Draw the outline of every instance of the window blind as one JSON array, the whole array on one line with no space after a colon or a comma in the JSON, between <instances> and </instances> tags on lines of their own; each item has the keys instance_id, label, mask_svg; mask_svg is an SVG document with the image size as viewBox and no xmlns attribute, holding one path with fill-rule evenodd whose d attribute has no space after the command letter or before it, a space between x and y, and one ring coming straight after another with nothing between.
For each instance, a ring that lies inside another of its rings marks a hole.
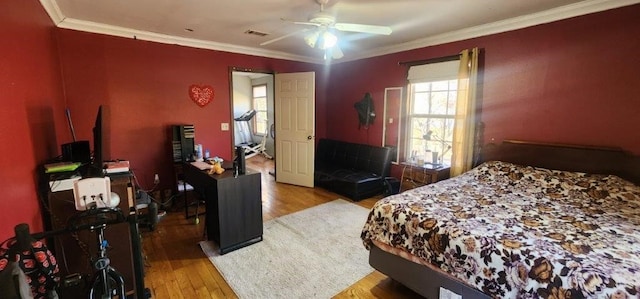
<instances>
[{"instance_id":1,"label":"window blind","mask_svg":"<svg viewBox=\"0 0 640 299\"><path fill-rule=\"evenodd\" d=\"M458 76L459 63L460 64L459 60L454 60L450 61L434 63L411 66L408 71L408 78L407 78L410 83L414 83L429 82L456 79Z\"/></svg>"}]
</instances>

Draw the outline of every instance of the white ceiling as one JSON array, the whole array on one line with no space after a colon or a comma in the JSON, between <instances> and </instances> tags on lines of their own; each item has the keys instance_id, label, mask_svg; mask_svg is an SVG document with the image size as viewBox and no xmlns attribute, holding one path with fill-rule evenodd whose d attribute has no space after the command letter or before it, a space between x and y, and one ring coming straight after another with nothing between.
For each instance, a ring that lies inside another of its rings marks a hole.
<instances>
[{"instance_id":1,"label":"white ceiling","mask_svg":"<svg viewBox=\"0 0 640 299\"><path fill-rule=\"evenodd\" d=\"M58 27L166 43L239 53L317 63L323 63L321 50L309 48L303 41L303 33L296 34L276 42L263 46L259 43L306 28L280 19L307 21L310 15L319 10L320 6L313 0L101 0L39 0ZM394 32L388 36L357 33L337 32L345 57L336 62L353 60L407 50L511 30L638 3L640 0L330 0L324 11L336 17L338 22L390 26ZM269 34L263 37L245 34L248 29Z\"/></svg>"}]
</instances>

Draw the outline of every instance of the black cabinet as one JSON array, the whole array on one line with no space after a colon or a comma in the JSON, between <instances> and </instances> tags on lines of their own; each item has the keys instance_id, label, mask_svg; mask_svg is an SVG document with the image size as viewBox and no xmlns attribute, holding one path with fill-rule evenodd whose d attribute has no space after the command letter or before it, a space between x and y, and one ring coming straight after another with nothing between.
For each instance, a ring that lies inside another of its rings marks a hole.
<instances>
[{"instance_id":1,"label":"black cabinet","mask_svg":"<svg viewBox=\"0 0 640 299\"><path fill-rule=\"evenodd\" d=\"M191 156L194 154L195 146L194 142L195 136L195 129L193 125L172 125L172 147L173 161L178 163L180 162L189 161Z\"/></svg>"},{"instance_id":2,"label":"black cabinet","mask_svg":"<svg viewBox=\"0 0 640 299\"><path fill-rule=\"evenodd\" d=\"M202 195L206 203L206 214L205 218L207 235L208 239L214 241L219 245L220 253L224 254L239 248L261 241L263 232L261 194L261 173L248 168L244 175L234 176L233 171L226 171L220 175L210 174L197 168L189 163L184 163L184 177L187 183L194 187L194 190Z\"/></svg>"}]
</instances>

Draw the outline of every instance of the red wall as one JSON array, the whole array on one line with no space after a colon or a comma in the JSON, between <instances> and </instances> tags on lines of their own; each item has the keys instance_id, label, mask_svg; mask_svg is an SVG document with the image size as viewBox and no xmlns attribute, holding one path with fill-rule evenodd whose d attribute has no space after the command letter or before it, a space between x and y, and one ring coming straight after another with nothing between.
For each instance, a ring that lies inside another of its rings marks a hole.
<instances>
[{"instance_id":1,"label":"red wall","mask_svg":"<svg viewBox=\"0 0 640 299\"><path fill-rule=\"evenodd\" d=\"M44 161L59 154L59 145L71 141L64 116L64 107L70 107L78 138L92 140L91 131L98 106L105 103L109 109L109 152L111 158L129 159L142 187L150 187L154 173L160 173L162 187L168 187L173 178L167 127L177 123L193 123L196 127L196 142L201 143L215 155L231 158L231 134L220 130L220 122L231 122L228 68L232 66L280 72L316 71L316 136L373 144L381 144L383 95L384 87L405 85L406 69L397 62L446 56L457 53L463 48L478 47L483 50L483 84L480 89L486 141L510 139L616 146L640 155L640 142L635 131L640 125L640 80L638 76L640 36L640 5L623 8L500 34L325 67L281 60L161 44L54 28L38 1L4 0L0 6L0 37L5 43L0 49L0 135L4 140L0 145L0 177L5 186L0 202L0 240L11 236L14 224L28 222L34 231L42 229L36 193L35 170ZM358 128L354 103L362 98L366 92L372 93L379 116L368 130ZM215 101L202 109L188 99L187 87L193 83L212 85L216 92Z\"/></svg>"},{"instance_id":2,"label":"red wall","mask_svg":"<svg viewBox=\"0 0 640 299\"><path fill-rule=\"evenodd\" d=\"M372 92L378 113L382 116L383 92L385 87L406 85L406 68L397 62L434 58L456 54L465 48L478 47L482 49L483 67L483 84L480 89L482 105L481 120L485 123L484 141L489 142L510 139L619 147L640 155L640 139L637 130L640 126L640 78L638 74L640 41L640 5L598 13L495 35L346 63L332 66L327 99L328 115L326 127L329 138L380 145L382 129L381 117L368 130L358 129L356 112L352 105L367 92Z\"/></svg>"},{"instance_id":3,"label":"red wall","mask_svg":"<svg viewBox=\"0 0 640 299\"><path fill-rule=\"evenodd\" d=\"M64 124L64 114L59 114L63 109L63 102L60 72L52 22L38 1L12 0L3 0L0 5L0 40L4 41L0 49L0 139L0 181L3 186L0 197L0 241L13 236L13 229L16 224L23 223L29 224L33 232L42 231L43 227L36 190L36 169L39 164L58 154L58 142L61 132L57 125Z\"/></svg>"},{"instance_id":4,"label":"red wall","mask_svg":"<svg viewBox=\"0 0 640 299\"><path fill-rule=\"evenodd\" d=\"M231 160L232 137L230 131L221 131L220 122L232 123L230 101L230 83L229 66L281 72L316 71L316 78L323 79L322 68L311 64L178 46L67 30L59 30L60 52L65 81L66 100L72 112L78 138L91 140L93 124L98 105L107 105L110 112L108 124L109 129L110 159L129 159L140 184L144 188L151 188L154 174L159 173L162 188L172 188L174 179L169 126L176 124L195 124L196 143L200 143L214 155ZM214 101L202 108L194 103L188 96L188 87L192 84L210 84L215 91ZM324 124L323 93L317 94L319 124ZM323 91L322 80L318 81L316 88ZM324 135L324 127L319 127L317 135Z\"/></svg>"}]
</instances>

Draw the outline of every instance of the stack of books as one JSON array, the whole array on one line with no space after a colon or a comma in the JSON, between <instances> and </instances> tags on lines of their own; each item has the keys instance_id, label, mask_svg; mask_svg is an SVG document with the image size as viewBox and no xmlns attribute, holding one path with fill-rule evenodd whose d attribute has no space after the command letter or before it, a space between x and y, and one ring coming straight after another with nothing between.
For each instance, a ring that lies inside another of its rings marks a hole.
<instances>
[{"instance_id":1,"label":"stack of books","mask_svg":"<svg viewBox=\"0 0 640 299\"><path fill-rule=\"evenodd\" d=\"M81 164L80 162L58 162L56 163L44 164L45 169L45 173L67 172L76 170Z\"/></svg>"},{"instance_id":2,"label":"stack of books","mask_svg":"<svg viewBox=\"0 0 640 299\"><path fill-rule=\"evenodd\" d=\"M129 161L123 160L119 160L117 161L109 162L105 162L104 165L105 172L109 174L111 173L115 173L128 172L129 170L129 165L130 167Z\"/></svg>"}]
</instances>

